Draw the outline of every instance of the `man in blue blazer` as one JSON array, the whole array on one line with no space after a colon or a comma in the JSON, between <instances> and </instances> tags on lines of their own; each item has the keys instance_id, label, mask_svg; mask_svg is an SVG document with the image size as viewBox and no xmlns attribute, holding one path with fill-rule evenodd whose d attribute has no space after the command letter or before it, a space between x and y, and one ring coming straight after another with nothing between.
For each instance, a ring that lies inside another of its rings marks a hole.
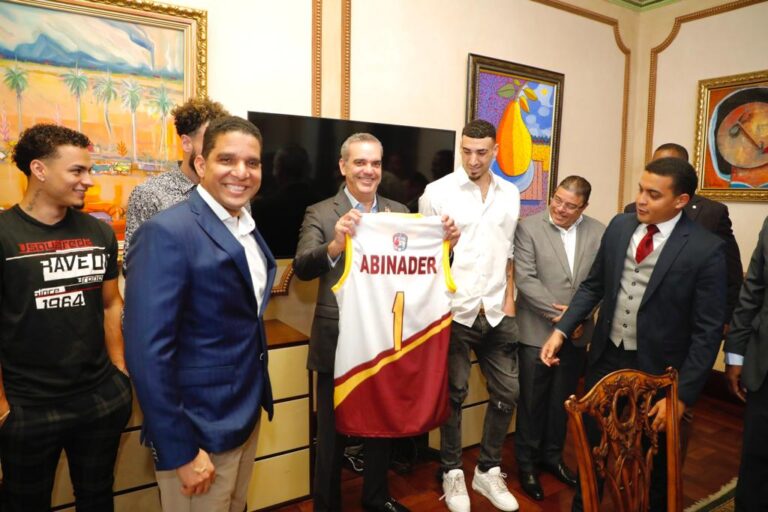
<instances>
[{"instance_id":1,"label":"man in blue blazer","mask_svg":"<svg viewBox=\"0 0 768 512\"><path fill-rule=\"evenodd\" d=\"M675 158L664 158L650 162L641 177L636 202L636 214L622 214L615 216L604 233L599 250L589 274L580 286L541 352L541 360L548 365L558 364L557 351L576 328L600 304L600 311L589 351L585 387L589 389L610 372L624 368L633 368L653 374L662 374L669 365L679 370L679 414L694 404L709 374L719 348L726 312L726 270L724 242L688 218L683 209L694 195L697 181L695 172L688 162ZM652 473L650 511L666 510L666 471L658 470ZM662 429L668 408L663 398L651 410L654 428ZM664 449L660 446L654 468L665 468ZM573 509L581 510L580 492L576 493ZM596 445L595 430L588 425L590 440Z\"/></svg>"},{"instance_id":2,"label":"man in blue blazer","mask_svg":"<svg viewBox=\"0 0 768 512\"><path fill-rule=\"evenodd\" d=\"M154 216L136 231L129 256L124 325L128 365L144 416L143 434L154 455L162 503L164 511L243 511L253 463L261 407L272 416L272 398L267 366L267 350L262 318L275 275L275 261L244 207L257 192L261 181L261 134L254 125L238 117L224 117L211 122L205 134L202 152L194 162L201 181L189 199Z\"/></svg>"}]
</instances>

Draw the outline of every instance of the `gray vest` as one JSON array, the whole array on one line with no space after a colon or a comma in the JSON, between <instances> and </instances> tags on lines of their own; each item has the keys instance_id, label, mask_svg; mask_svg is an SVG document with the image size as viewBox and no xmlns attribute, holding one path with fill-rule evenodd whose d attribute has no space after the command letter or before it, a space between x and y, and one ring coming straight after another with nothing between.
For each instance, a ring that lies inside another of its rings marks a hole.
<instances>
[{"instance_id":1,"label":"gray vest","mask_svg":"<svg viewBox=\"0 0 768 512\"><path fill-rule=\"evenodd\" d=\"M655 265L661 250L662 244L654 249L640 264L636 263L631 244L630 242L625 258L625 262L610 332L610 338L617 347L623 340L625 350L637 350L637 320L639 307L651 277Z\"/></svg>"}]
</instances>

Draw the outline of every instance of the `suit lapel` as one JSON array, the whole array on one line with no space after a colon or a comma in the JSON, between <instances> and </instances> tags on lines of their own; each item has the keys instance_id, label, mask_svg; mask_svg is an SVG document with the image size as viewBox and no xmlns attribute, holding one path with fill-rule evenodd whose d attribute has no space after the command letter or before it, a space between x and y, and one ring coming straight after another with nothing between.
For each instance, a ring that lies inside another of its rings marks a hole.
<instances>
[{"instance_id":1,"label":"suit lapel","mask_svg":"<svg viewBox=\"0 0 768 512\"><path fill-rule=\"evenodd\" d=\"M191 207L191 211L197 215L197 221L200 226L215 243L230 256L235 263L243 278L247 283L251 293L255 301L254 289L247 262L245 251L242 246L229 231L224 224L215 214L202 198L196 190L190 195L189 202Z\"/></svg>"},{"instance_id":2,"label":"suit lapel","mask_svg":"<svg viewBox=\"0 0 768 512\"><path fill-rule=\"evenodd\" d=\"M546 214L541 217L544 223L543 231L548 242L549 242L558 261L571 282L573 282L573 276L568 263L567 257L561 235L557 227L550 222Z\"/></svg>"},{"instance_id":3,"label":"suit lapel","mask_svg":"<svg viewBox=\"0 0 768 512\"><path fill-rule=\"evenodd\" d=\"M266 304L271 292L274 282L276 271L276 262L270 250L261 235L258 229L254 229L253 233L252 233L258 245L265 257L267 266L266 286L265 287L264 295L261 299L261 304ZM246 260L246 266L247 264L247 258Z\"/></svg>"},{"instance_id":4,"label":"suit lapel","mask_svg":"<svg viewBox=\"0 0 768 512\"><path fill-rule=\"evenodd\" d=\"M334 198L334 210L338 219L345 214L351 209L352 209L352 205L344 191L343 185L342 187Z\"/></svg>"},{"instance_id":5,"label":"suit lapel","mask_svg":"<svg viewBox=\"0 0 768 512\"><path fill-rule=\"evenodd\" d=\"M658 287L677 256L687 242L691 227L690 222L684 212L680 219L662 248L640 305L641 308Z\"/></svg>"},{"instance_id":6,"label":"suit lapel","mask_svg":"<svg viewBox=\"0 0 768 512\"><path fill-rule=\"evenodd\" d=\"M382 198L381 196L377 195L377 204L378 212L383 213L393 212L390 202L386 199Z\"/></svg>"}]
</instances>

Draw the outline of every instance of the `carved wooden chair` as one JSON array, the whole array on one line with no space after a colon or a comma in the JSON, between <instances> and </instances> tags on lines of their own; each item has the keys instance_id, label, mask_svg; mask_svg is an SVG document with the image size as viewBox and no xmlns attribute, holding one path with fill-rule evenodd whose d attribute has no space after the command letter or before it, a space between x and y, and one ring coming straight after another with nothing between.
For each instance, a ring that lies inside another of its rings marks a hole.
<instances>
[{"instance_id":1,"label":"carved wooden chair","mask_svg":"<svg viewBox=\"0 0 768 512\"><path fill-rule=\"evenodd\" d=\"M668 478L668 512L682 511L682 490L677 393L677 371L669 367L664 375L656 376L633 370L619 370L604 377L582 398L577 400L574 394L564 403L570 418L569 425L570 432L575 441L583 503L585 512L597 512L600 507L600 496L598 492L598 478L604 481L604 485L614 504L612 510L619 512L640 512L648 510L651 470L666 470ZM647 415L659 393L665 393L667 401L666 431L667 468L653 468L653 456L658 450L658 440L665 432L656 432L651 428L652 420ZM587 437L584 424L584 413L595 419L601 432L599 444L591 447Z\"/></svg>"}]
</instances>

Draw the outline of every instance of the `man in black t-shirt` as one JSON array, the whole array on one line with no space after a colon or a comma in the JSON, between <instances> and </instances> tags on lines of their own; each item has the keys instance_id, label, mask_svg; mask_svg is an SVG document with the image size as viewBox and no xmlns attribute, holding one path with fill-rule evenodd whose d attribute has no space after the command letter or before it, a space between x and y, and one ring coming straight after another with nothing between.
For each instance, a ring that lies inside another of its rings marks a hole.
<instances>
[{"instance_id":1,"label":"man in black t-shirt","mask_svg":"<svg viewBox=\"0 0 768 512\"><path fill-rule=\"evenodd\" d=\"M117 245L114 233L106 224L74 209L83 207L86 190L92 185L88 137L78 132L56 125L36 125L22 133L12 155L17 166L28 178L28 187L20 203L0 214L0 446L4 482L3 511L48 511L56 467L62 450L66 451L78 511L113 511L113 471L121 433L131 413L131 386L126 372L120 320L122 301L118 288Z\"/></svg>"}]
</instances>

